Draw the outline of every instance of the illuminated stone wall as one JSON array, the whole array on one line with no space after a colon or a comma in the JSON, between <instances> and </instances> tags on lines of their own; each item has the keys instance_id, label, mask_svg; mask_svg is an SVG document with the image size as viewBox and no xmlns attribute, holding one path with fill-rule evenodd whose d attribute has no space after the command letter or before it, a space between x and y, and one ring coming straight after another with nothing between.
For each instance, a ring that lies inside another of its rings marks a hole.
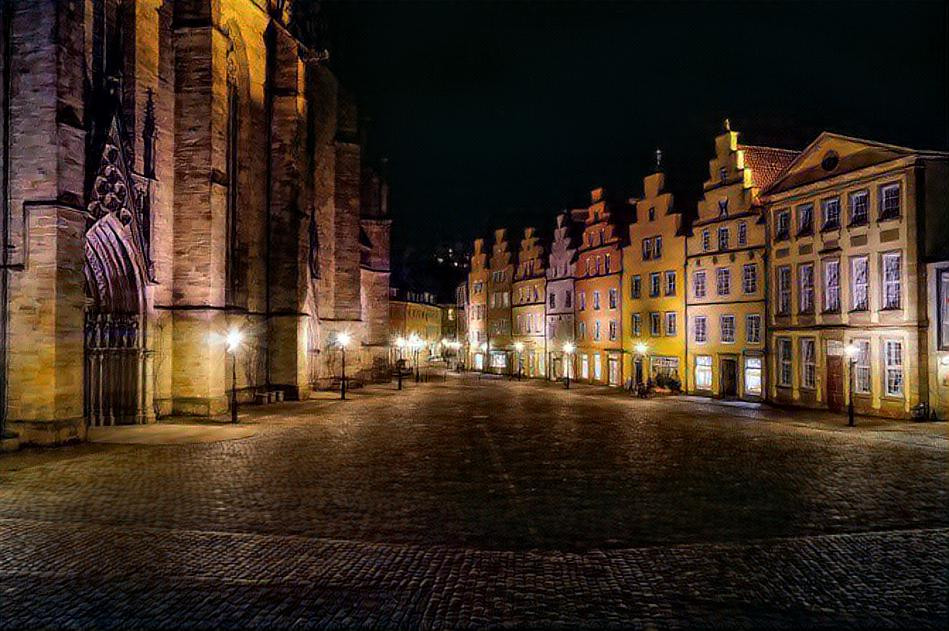
<instances>
[{"instance_id":1,"label":"illuminated stone wall","mask_svg":"<svg viewBox=\"0 0 949 631\"><path fill-rule=\"evenodd\" d=\"M236 327L244 334L238 357L237 385L244 400L264 390L283 390L288 398L305 398L333 372L329 349L336 331L349 331L360 348L352 354L352 371L366 375L386 357L390 226L384 181L367 189L356 103L322 61L290 34L291 2L278 11L266 0L95 0L72 2L12 0L5 4L12 89L5 114L10 128L4 223L9 239L7 369L4 378L7 418L25 442L49 443L84 437L87 416L85 314L98 307L84 289L86 231L96 220L88 208L93 187L90 173L101 160L102 132L114 127L133 218L118 234L116 247L129 250L144 281L135 283L109 269L95 269L104 287L126 290L140 305L139 391L147 409L142 421L169 414L222 415L227 409L231 377L223 336ZM361 202L363 189L372 191L372 200Z\"/></svg>"}]
</instances>

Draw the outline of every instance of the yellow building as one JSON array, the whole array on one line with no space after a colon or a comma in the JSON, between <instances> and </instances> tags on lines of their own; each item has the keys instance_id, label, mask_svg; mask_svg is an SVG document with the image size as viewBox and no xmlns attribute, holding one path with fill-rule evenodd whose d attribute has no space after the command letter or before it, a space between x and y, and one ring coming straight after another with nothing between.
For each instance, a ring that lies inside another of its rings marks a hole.
<instances>
[{"instance_id":1,"label":"yellow building","mask_svg":"<svg viewBox=\"0 0 949 631\"><path fill-rule=\"evenodd\" d=\"M514 371L529 377L546 377L546 355L545 317L546 271L544 249L535 233L535 228L527 227L519 249L512 288L513 337L515 356Z\"/></svg>"},{"instance_id":2,"label":"yellow building","mask_svg":"<svg viewBox=\"0 0 949 631\"><path fill-rule=\"evenodd\" d=\"M499 229L495 231L495 238L489 263L487 319L486 323L488 366L489 371L501 374L508 374L512 364L510 356L512 352L512 315L511 292L514 268L513 259L506 236L506 229Z\"/></svg>"},{"instance_id":3,"label":"yellow building","mask_svg":"<svg viewBox=\"0 0 949 631\"><path fill-rule=\"evenodd\" d=\"M399 292L393 289L390 293L389 308L389 330L393 340L400 338L407 340L416 337L421 340L422 344L418 360L424 362L438 354L442 333L442 308L436 303L434 295L426 292ZM403 351L403 357L408 360L414 359L404 354L409 351Z\"/></svg>"},{"instance_id":4,"label":"yellow building","mask_svg":"<svg viewBox=\"0 0 949 631\"><path fill-rule=\"evenodd\" d=\"M765 395L765 268L766 232L758 196L760 191L771 183L796 156L796 152L773 148L739 145L737 132L732 132L726 120L725 130L715 141L716 155L709 163L709 179L704 185L704 195L698 204L698 211L687 246L686 274L688 335L687 344L688 392L717 396L759 400Z\"/></svg>"},{"instance_id":5,"label":"yellow building","mask_svg":"<svg viewBox=\"0 0 949 631\"><path fill-rule=\"evenodd\" d=\"M629 245L623 248L623 328L624 374L634 385L650 380L658 387L678 390L684 386L685 371L685 289L683 279L685 267L686 241L681 213L674 207L672 194L665 190L665 175L657 171L644 179L644 198L635 202L635 217L629 228Z\"/></svg>"},{"instance_id":6,"label":"yellow building","mask_svg":"<svg viewBox=\"0 0 949 631\"><path fill-rule=\"evenodd\" d=\"M579 369L574 371L580 379L592 383L620 386L624 381L622 369L621 300L620 295L622 276L622 248L626 237L627 221L621 210L611 208L605 199L603 188L593 190L577 254L575 289L576 293L576 355L574 359Z\"/></svg>"},{"instance_id":7,"label":"yellow building","mask_svg":"<svg viewBox=\"0 0 949 631\"><path fill-rule=\"evenodd\" d=\"M930 403L945 410L946 402L939 403L940 377L947 378L947 366L935 366L940 347L949 341L927 331L938 328L939 312L927 317L927 301L935 304L939 296L938 265L933 266L933 282L927 285L925 260L936 254L945 255L949 215L947 154L920 151L823 132L767 191L770 281L769 338L773 376L767 390L775 402L845 411L852 381L856 413L906 418L917 404Z\"/></svg>"},{"instance_id":8,"label":"yellow building","mask_svg":"<svg viewBox=\"0 0 949 631\"><path fill-rule=\"evenodd\" d=\"M487 289L489 272L483 239L475 239L474 244L474 249L470 259L470 270L468 276L466 317L467 321L467 335L468 365L476 370L483 370L486 365L487 335Z\"/></svg>"}]
</instances>

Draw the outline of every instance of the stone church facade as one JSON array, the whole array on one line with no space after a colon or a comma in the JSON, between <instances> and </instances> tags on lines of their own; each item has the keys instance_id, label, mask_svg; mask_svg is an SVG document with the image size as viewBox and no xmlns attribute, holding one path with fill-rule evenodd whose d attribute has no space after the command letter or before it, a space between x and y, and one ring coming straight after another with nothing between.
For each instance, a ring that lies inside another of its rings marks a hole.
<instances>
[{"instance_id":1,"label":"stone church facade","mask_svg":"<svg viewBox=\"0 0 949 631\"><path fill-rule=\"evenodd\" d=\"M0 277L1 411L22 442L47 444L83 438L89 425L147 422L171 414L217 415L227 411L231 376L225 342L227 331L240 330L244 339L237 353L237 384L242 400L264 391L282 391L288 399L306 399L313 389L330 385L339 368L334 334L344 330L353 336L346 371L366 380L386 373L390 229L386 184L364 157L363 133L355 100L327 66L323 52L305 47L291 32L292 5L288 0L7 0L2 3L2 86L2 267Z\"/></svg>"}]
</instances>

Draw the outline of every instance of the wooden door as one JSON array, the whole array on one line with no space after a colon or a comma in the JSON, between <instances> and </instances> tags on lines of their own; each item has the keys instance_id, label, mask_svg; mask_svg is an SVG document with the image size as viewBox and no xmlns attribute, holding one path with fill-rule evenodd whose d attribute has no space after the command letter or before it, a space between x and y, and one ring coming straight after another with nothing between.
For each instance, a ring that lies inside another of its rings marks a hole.
<instances>
[{"instance_id":1,"label":"wooden door","mask_svg":"<svg viewBox=\"0 0 949 631\"><path fill-rule=\"evenodd\" d=\"M734 359L723 359L721 362L721 395L728 397L737 396L737 361Z\"/></svg>"},{"instance_id":2,"label":"wooden door","mask_svg":"<svg viewBox=\"0 0 949 631\"><path fill-rule=\"evenodd\" d=\"M839 412L843 411L845 403L844 398L844 390L843 359L839 356L827 356L826 376L827 390L827 403L829 409Z\"/></svg>"}]
</instances>

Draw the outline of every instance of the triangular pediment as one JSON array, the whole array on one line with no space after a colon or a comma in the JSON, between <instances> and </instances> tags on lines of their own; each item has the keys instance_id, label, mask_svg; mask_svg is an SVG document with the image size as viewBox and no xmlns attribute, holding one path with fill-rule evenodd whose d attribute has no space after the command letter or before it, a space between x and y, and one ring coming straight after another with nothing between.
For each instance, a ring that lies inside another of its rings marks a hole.
<instances>
[{"instance_id":1,"label":"triangular pediment","mask_svg":"<svg viewBox=\"0 0 949 631\"><path fill-rule=\"evenodd\" d=\"M850 137L825 131L803 151L788 167L782 176L769 187L768 192L775 193L820 180L915 154L914 149Z\"/></svg>"}]
</instances>

